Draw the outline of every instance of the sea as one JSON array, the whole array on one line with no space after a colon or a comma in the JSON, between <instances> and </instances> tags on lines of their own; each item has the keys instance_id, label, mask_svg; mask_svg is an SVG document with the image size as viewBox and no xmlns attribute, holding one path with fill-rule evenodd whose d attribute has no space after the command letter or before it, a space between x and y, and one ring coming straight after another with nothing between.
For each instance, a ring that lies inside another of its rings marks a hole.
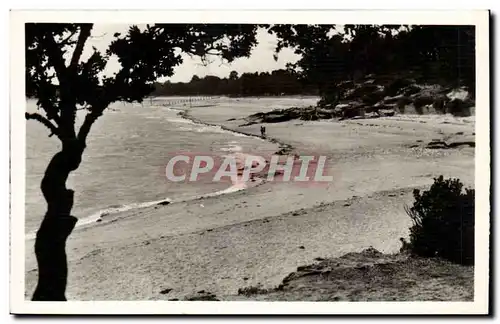
<instances>
[{"instance_id":1,"label":"sea","mask_svg":"<svg viewBox=\"0 0 500 324\"><path fill-rule=\"evenodd\" d=\"M227 181L215 182L208 178L192 183L170 181L166 176L166 165L173 156L183 152L223 156L229 152L241 151L263 140L225 130L220 127L201 124L179 116L179 112L193 106L203 109L209 109L217 104L218 98L165 97L146 100L142 103L115 103L109 107L93 126L89 135L82 162L79 168L70 174L67 186L75 191L75 201L72 214L80 219L76 226L92 223L104 215L152 205L164 201L172 202L199 198L200 196L223 194L244 188ZM61 143L55 136L49 137L49 130L36 121L28 120L26 126L26 171L25 232L28 237L33 237L46 211L46 204L40 190L40 183L50 159L60 150ZM36 100L27 100L27 111L32 112L37 111ZM77 117L77 125L82 124L86 111L80 110Z\"/></svg>"}]
</instances>

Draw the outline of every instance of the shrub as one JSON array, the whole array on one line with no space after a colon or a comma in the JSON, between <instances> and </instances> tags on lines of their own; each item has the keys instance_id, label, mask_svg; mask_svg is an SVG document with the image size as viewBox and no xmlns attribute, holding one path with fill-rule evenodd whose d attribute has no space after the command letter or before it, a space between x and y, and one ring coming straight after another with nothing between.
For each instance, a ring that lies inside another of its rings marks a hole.
<instances>
[{"instance_id":1,"label":"shrub","mask_svg":"<svg viewBox=\"0 0 500 324\"><path fill-rule=\"evenodd\" d=\"M432 104L433 107L437 113L439 113L443 114L446 112L446 108L445 108L447 101L447 100L446 96L442 96L437 98L436 98Z\"/></svg>"},{"instance_id":2,"label":"shrub","mask_svg":"<svg viewBox=\"0 0 500 324\"><path fill-rule=\"evenodd\" d=\"M423 108L424 107L417 104L414 104L414 106L416 113L420 115L424 114Z\"/></svg>"},{"instance_id":3,"label":"shrub","mask_svg":"<svg viewBox=\"0 0 500 324\"><path fill-rule=\"evenodd\" d=\"M401 97L403 98L399 98L397 102L397 106L400 113L404 113L405 111L406 105L407 105L413 102L412 101L410 98L406 97Z\"/></svg>"},{"instance_id":4,"label":"shrub","mask_svg":"<svg viewBox=\"0 0 500 324\"><path fill-rule=\"evenodd\" d=\"M429 105L433 103L435 99L429 96L420 96L414 99L414 105L417 106L421 107Z\"/></svg>"},{"instance_id":5,"label":"shrub","mask_svg":"<svg viewBox=\"0 0 500 324\"><path fill-rule=\"evenodd\" d=\"M416 189L413 193L415 200L411 208L405 207L407 213L412 219L413 225L410 229L410 242L403 241L403 248L416 255L426 257L438 257L462 264L474 264L474 208L475 190L467 189L462 193L463 184L457 179L445 179L441 176L434 179L434 183L429 190L421 193Z\"/></svg>"},{"instance_id":6,"label":"shrub","mask_svg":"<svg viewBox=\"0 0 500 324\"><path fill-rule=\"evenodd\" d=\"M465 101L458 99L453 99L446 104L446 109L448 113L450 113L455 116L466 117L471 115L470 110L470 108L473 104L469 101Z\"/></svg>"}]
</instances>

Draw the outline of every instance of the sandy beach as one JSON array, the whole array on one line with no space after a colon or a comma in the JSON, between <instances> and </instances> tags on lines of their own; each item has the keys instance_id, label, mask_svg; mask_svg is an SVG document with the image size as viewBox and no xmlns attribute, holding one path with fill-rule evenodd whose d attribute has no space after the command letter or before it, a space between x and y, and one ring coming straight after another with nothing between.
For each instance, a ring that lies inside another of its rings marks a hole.
<instances>
[{"instance_id":1,"label":"sandy beach","mask_svg":"<svg viewBox=\"0 0 500 324\"><path fill-rule=\"evenodd\" d=\"M404 211L404 205L413 203L412 190L427 188L436 176L459 178L466 186L474 187L474 148L465 145L447 149L431 149L426 147L429 142L438 139L448 143L474 141L475 116L467 117L416 115L398 115L373 119L305 121L294 120L280 123L266 124L268 141L256 138L243 147L248 154L269 154L280 149L280 142L291 146L290 154L308 154L325 155L329 158L328 170L334 180L330 183L319 186L266 182L238 192L163 205L156 205L108 215L97 224L77 228L68 241L69 272L67 298L73 300L164 300L183 297L204 290L220 296L236 296L239 288L258 285L267 288L275 287L299 266L313 263L315 258L335 258L350 252L359 252L371 246L384 254L397 252L401 245L399 238L407 236L411 221ZM244 116L279 108L273 98L252 98L238 99L220 98L210 107L186 107L184 114L195 121L223 127L227 129L260 136L260 124L244 126ZM26 298L30 297L36 283L37 273L32 240L26 240ZM318 98L291 98L279 101L283 108L300 105L312 105Z\"/></svg>"}]
</instances>

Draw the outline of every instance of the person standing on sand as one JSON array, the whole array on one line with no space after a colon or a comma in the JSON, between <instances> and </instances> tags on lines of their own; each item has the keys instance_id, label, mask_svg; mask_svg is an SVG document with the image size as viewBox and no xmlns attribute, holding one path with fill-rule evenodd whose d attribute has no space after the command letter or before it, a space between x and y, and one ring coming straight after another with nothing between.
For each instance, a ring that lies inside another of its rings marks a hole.
<instances>
[{"instance_id":1,"label":"person standing on sand","mask_svg":"<svg viewBox=\"0 0 500 324\"><path fill-rule=\"evenodd\" d=\"M263 126L260 127L261 137L265 137L266 136L265 132L266 134L266 128Z\"/></svg>"}]
</instances>

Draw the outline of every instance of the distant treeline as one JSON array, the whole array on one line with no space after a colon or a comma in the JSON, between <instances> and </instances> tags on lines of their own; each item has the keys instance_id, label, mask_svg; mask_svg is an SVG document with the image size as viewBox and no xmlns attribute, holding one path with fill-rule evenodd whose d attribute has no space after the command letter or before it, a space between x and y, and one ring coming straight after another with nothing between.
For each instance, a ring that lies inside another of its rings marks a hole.
<instances>
[{"instance_id":1,"label":"distant treeline","mask_svg":"<svg viewBox=\"0 0 500 324\"><path fill-rule=\"evenodd\" d=\"M235 71L232 71L227 78L221 78L211 75L201 78L197 76L193 76L190 82L185 83L181 82L177 83L173 83L168 81L164 83L157 83L152 96L174 96L217 95L240 96L269 96L292 95L317 95L318 93L316 88L299 80L296 74L288 70L281 69L270 72L252 73L244 73L240 75Z\"/></svg>"}]
</instances>

